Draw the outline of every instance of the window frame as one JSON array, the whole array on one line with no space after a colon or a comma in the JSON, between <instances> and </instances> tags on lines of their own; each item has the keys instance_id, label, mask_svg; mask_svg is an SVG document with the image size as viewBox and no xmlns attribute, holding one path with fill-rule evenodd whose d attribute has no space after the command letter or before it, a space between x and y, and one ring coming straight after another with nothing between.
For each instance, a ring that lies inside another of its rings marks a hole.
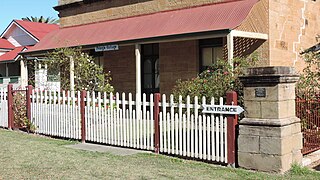
<instances>
[{"instance_id":1,"label":"window frame","mask_svg":"<svg viewBox=\"0 0 320 180\"><path fill-rule=\"evenodd\" d=\"M223 48L224 41L223 37L219 38L215 38L205 39L200 39L198 43L199 43L199 73L200 73L207 69L208 66L204 66L203 63L203 58L202 54L203 54L202 50L205 48L212 48L221 47Z\"/></svg>"}]
</instances>

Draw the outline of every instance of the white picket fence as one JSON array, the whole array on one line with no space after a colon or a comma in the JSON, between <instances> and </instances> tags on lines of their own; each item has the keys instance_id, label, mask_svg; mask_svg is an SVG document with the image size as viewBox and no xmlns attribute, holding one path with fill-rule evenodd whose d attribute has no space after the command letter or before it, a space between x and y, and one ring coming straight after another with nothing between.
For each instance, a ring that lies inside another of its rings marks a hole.
<instances>
[{"instance_id":1,"label":"white picket fence","mask_svg":"<svg viewBox=\"0 0 320 180\"><path fill-rule=\"evenodd\" d=\"M80 92L72 93L68 91L57 92L55 91L41 91L41 92L33 90L32 92L31 111L31 122L35 125L36 129L36 133L38 133L53 136L68 138L77 139L81 139L80 108Z\"/></svg>"},{"instance_id":2,"label":"white picket fence","mask_svg":"<svg viewBox=\"0 0 320 180\"><path fill-rule=\"evenodd\" d=\"M154 150L154 131L153 108L153 95L150 96L150 102L147 102L145 93L143 94L142 103L137 105L132 99L132 95L130 92L127 100L124 92L122 94L120 100L119 93L113 94L108 94L108 99L106 92L102 96L99 92L96 98L95 93L87 93L86 102L86 135L86 140L96 142L120 146L149 150ZM140 114L136 111L140 109Z\"/></svg>"},{"instance_id":3,"label":"white picket fence","mask_svg":"<svg viewBox=\"0 0 320 180\"><path fill-rule=\"evenodd\" d=\"M222 114L216 115L207 115L203 114L199 115L202 108L202 106L198 104L198 99L196 96L192 105L190 102L190 97L188 96L185 104L182 103L182 96L179 97L179 102L175 104L173 95L170 96L169 104L167 103L166 96L163 95L161 104L162 108L162 112L160 112L160 152L182 156L212 161L227 163L227 119ZM219 104L223 106L223 98L219 98ZM202 105L206 105L206 99L202 98ZM214 97L211 100L211 105L215 104ZM169 112L166 111L169 107Z\"/></svg>"},{"instance_id":4,"label":"white picket fence","mask_svg":"<svg viewBox=\"0 0 320 180\"><path fill-rule=\"evenodd\" d=\"M8 107L7 94L7 90L5 89L1 89L0 92L0 127L2 127L7 128L8 126Z\"/></svg>"},{"instance_id":5,"label":"white picket fence","mask_svg":"<svg viewBox=\"0 0 320 180\"><path fill-rule=\"evenodd\" d=\"M174 102L174 97L171 95L168 101L164 94L158 107L160 107L159 120L160 153L169 154L211 161L226 163L228 158L227 127L227 120L223 114L202 114L202 108L206 103L206 99L203 97L201 104L196 96L192 104L188 96L184 104L180 95L178 102ZM83 100L85 104L84 114L85 118L85 139L86 141L125 147L148 150L155 150L155 130L154 109L155 103L152 94L147 100L147 96L143 93L142 100L135 101L140 98L136 95L134 102L132 94L110 94L103 93L87 92L86 96ZM32 122L36 127L36 132L42 134L67 138L77 139L81 139L81 117L80 92L72 93L68 91L57 92L53 91L46 91L40 92L33 90L32 95L32 104L31 108ZM210 105L224 105L223 98L216 100L212 98Z\"/></svg>"}]
</instances>

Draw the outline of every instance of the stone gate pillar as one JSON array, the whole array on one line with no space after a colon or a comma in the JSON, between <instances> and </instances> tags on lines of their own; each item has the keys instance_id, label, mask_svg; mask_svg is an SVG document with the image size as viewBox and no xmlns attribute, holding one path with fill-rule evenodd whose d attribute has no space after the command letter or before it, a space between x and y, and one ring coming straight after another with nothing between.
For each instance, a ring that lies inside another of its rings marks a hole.
<instances>
[{"instance_id":1,"label":"stone gate pillar","mask_svg":"<svg viewBox=\"0 0 320 180\"><path fill-rule=\"evenodd\" d=\"M290 169L292 163L296 162L300 164L302 160L302 156L301 152L302 146L302 137L300 119L295 116L295 84L300 77L295 73L294 68L288 67L259 67L248 69L247 74L240 78L244 85L244 101L246 112L245 118L239 122L238 153L238 163L240 167L257 170L271 172L284 172Z\"/></svg>"}]
</instances>

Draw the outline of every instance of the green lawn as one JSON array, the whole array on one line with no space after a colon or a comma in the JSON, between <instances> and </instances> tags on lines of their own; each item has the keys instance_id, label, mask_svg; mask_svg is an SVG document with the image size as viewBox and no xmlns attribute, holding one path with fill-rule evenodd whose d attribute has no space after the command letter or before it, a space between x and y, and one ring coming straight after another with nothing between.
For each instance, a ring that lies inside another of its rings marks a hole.
<instances>
[{"instance_id":1,"label":"green lawn","mask_svg":"<svg viewBox=\"0 0 320 180\"><path fill-rule=\"evenodd\" d=\"M91 152L66 148L64 145L78 143L76 142L51 139L34 135L30 135L23 133L4 130L0 129L0 179L320 179L320 173L308 170L304 168L295 167L293 171L284 175L280 175L254 172L240 169L236 169L198 162L179 159L160 155L150 154L140 154L129 156L118 156L106 153Z\"/></svg>"}]
</instances>

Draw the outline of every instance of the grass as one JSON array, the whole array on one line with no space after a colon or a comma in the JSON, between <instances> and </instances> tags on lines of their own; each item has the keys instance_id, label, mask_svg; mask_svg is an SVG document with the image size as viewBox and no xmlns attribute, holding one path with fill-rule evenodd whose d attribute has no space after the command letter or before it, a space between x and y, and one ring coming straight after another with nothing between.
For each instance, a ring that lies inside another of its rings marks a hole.
<instances>
[{"instance_id":1,"label":"grass","mask_svg":"<svg viewBox=\"0 0 320 180\"><path fill-rule=\"evenodd\" d=\"M320 179L320 173L294 165L291 171L284 175L270 174L231 168L214 165L153 154L140 154L129 156L118 156L106 153L91 152L71 149L64 146L77 143L77 142L53 139L23 133L4 130L0 129L0 179Z\"/></svg>"}]
</instances>

